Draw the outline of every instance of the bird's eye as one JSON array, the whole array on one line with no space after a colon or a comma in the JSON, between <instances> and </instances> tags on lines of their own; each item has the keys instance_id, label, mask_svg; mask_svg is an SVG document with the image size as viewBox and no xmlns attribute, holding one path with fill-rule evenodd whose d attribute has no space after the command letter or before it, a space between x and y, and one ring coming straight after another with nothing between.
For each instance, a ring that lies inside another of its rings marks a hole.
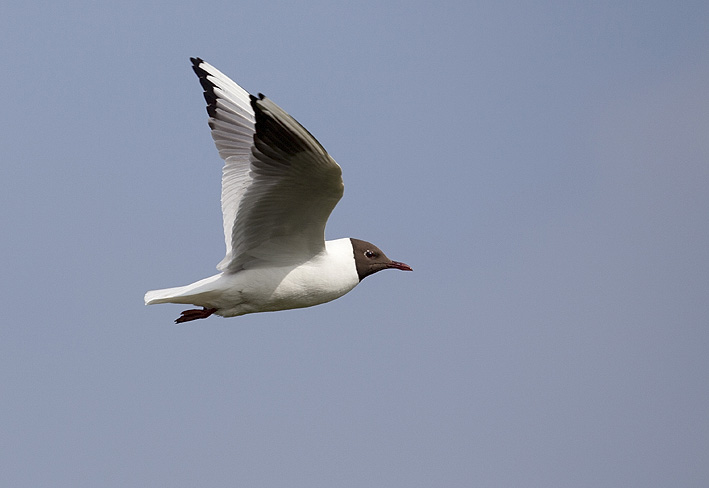
<instances>
[{"instance_id":1,"label":"bird's eye","mask_svg":"<svg viewBox=\"0 0 709 488\"><path fill-rule=\"evenodd\" d=\"M364 253L367 258L372 258L376 256L375 252L374 252L370 250L366 250L365 253Z\"/></svg>"}]
</instances>

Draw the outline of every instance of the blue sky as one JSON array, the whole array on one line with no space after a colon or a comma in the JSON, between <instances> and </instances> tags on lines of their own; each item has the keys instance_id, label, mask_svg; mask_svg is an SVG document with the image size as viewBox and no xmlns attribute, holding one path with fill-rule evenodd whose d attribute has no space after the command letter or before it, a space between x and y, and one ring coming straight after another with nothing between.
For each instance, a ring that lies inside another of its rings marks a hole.
<instances>
[{"instance_id":1,"label":"blue sky","mask_svg":"<svg viewBox=\"0 0 709 488\"><path fill-rule=\"evenodd\" d=\"M0 11L2 166L0 262L4 317L0 326L0 469L8 486L390 486L705 486L709 480L709 220L709 8L705 2L132 2L14 2ZM342 166L346 190L327 227L327 238L351 236L375 242L392 258L412 264L415 273L381 272L333 303L307 309L173 325L181 306L143 306L145 290L185 284L213 274L224 253L219 198L221 162L210 138L199 82L190 69L189 56L202 57L252 92L263 92L306 126Z\"/></svg>"}]
</instances>

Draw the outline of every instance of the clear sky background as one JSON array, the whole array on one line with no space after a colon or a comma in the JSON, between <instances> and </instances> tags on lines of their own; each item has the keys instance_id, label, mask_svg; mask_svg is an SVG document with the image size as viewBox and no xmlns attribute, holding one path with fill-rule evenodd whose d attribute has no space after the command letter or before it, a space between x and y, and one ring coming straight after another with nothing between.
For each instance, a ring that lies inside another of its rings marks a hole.
<instances>
[{"instance_id":1,"label":"clear sky background","mask_svg":"<svg viewBox=\"0 0 709 488\"><path fill-rule=\"evenodd\" d=\"M2 308L0 331L0 476L3 486L337 487L590 487L707 486L709 482L709 7L706 1L594 2L527 2L235 1L128 2L5 2L0 9L0 144L0 265ZM416 271L379 273L337 301L309 309L173 324L182 305L143 306L145 290L186 284L214 273L224 251L219 200L221 162L209 134L201 89L188 57L200 55L250 91L265 93L308 128L343 167L346 191L327 228L328 239L351 236L372 241Z\"/></svg>"}]
</instances>

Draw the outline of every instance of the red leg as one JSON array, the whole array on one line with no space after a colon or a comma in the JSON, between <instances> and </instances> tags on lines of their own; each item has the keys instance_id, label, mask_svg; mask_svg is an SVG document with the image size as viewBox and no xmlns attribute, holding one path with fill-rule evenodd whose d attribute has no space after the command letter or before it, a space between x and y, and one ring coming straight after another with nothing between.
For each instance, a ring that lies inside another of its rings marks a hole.
<instances>
[{"instance_id":1,"label":"red leg","mask_svg":"<svg viewBox=\"0 0 709 488\"><path fill-rule=\"evenodd\" d=\"M180 317L175 320L175 323L182 323L194 320L207 318L218 310L215 308L208 309L203 307L202 309L195 309L187 310L182 312Z\"/></svg>"}]
</instances>

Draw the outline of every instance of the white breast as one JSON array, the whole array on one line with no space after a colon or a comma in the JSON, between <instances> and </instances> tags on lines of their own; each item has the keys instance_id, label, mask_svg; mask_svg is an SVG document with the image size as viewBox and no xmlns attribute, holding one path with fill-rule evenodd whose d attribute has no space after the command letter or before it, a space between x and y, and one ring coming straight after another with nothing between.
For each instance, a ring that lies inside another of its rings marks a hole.
<instances>
[{"instance_id":1,"label":"white breast","mask_svg":"<svg viewBox=\"0 0 709 488\"><path fill-rule=\"evenodd\" d=\"M222 293L217 303L211 305L219 309L217 314L227 317L262 311L271 311L307 307L327 302L338 298L351 290L360 282L355 265L351 241L346 238L326 242L326 252L317 255L310 260L297 266L247 269L232 275L222 275L219 285Z\"/></svg>"}]
</instances>

